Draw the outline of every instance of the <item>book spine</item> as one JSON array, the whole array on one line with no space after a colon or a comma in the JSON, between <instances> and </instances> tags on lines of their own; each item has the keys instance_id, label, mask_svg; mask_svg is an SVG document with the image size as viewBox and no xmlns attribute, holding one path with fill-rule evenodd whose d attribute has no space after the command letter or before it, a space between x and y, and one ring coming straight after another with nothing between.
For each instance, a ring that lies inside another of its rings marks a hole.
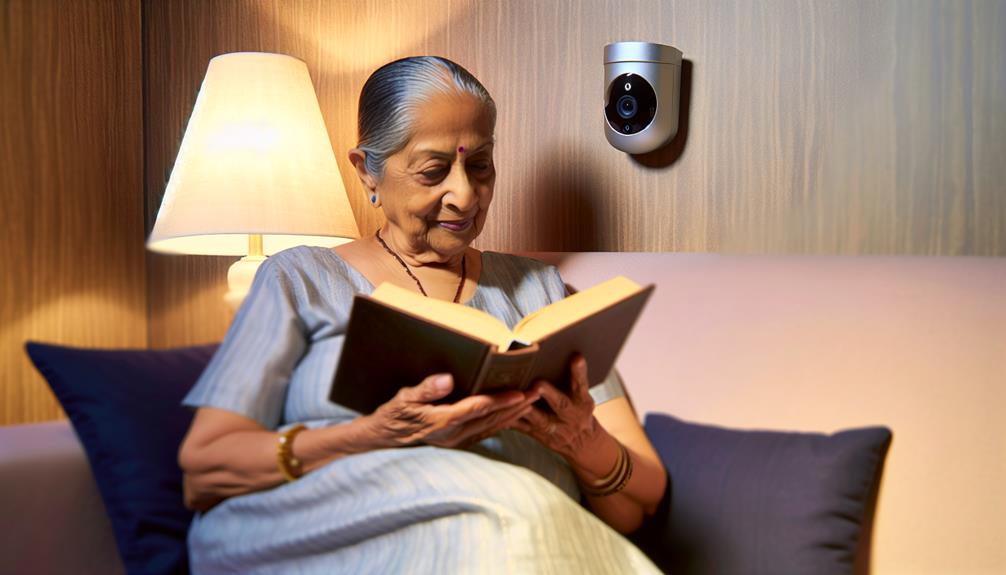
<instances>
[{"instance_id":1,"label":"book spine","mask_svg":"<svg viewBox=\"0 0 1006 575\"><path fill-rule=\"evenodd\" d=\"M539 348L536 343L528 347L516 351L504 352L493 351L488 354L478 377L473 393L484 393L488 394L511 390L517 390L524 389L528 384Z\"/></svg>"},{"instance_id":2,"label":"book spine","mask_svg":"<svg viewBox=\"0 0 1006 575\"><path fill-rule=\"evenodd\" d=\"M532 385L534 376L538 363L542 356L540 353L535 353L527 367L527 370L523 376L519 389L523 390L528 388ZM534 347L539 348L538 344L535 342Z\"/></svg>"}]
</instances>

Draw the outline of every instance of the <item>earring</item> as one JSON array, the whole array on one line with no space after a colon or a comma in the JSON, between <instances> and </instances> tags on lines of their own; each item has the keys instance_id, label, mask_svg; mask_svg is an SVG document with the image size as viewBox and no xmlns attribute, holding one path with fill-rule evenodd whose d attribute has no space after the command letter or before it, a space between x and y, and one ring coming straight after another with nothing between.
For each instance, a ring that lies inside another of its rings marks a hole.
<instances>
[{"instance_id":1,"label":"earring","mask_svg":"<svg viewBox=\"0 0 1006 575\"><path fill-rule=\"evenodd\" d=\"M372 204L376 204L376 200L377 198L376 194L372 194L370 197L370 200Z\"/></svg>"}]
</instances>

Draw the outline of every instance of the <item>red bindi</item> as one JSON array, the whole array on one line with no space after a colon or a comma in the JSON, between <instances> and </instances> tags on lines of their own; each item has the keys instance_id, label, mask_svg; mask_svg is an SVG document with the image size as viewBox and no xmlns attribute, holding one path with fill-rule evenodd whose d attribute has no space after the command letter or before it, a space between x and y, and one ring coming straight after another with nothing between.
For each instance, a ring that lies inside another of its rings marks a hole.
<instances>
[{"instance_id":1,"label":"red bindi","mask_svg":"<svg viewBox=\"0 0 1006 575\"><path fill-rule=\"evenodd\" d=\"M458 152L463 154L465 152L465 148L462 146L461 145L458 149Z\"/></svg>"}]
</instances>

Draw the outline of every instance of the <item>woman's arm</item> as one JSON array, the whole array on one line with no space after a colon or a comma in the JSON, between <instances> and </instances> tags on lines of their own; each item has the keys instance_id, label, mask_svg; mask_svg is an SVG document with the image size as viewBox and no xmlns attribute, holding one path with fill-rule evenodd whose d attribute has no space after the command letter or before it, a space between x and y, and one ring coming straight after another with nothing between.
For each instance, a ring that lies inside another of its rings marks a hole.
<instances>
[{"instance_id":1,"label":"woman's arm","mask_svg":"<svg viewBox=\"0 0 1006 575\"><path fill-rule=\"evenodd\" d=\"M596 434L570 462L575 472L584 480L591 482L609 473L614 465L618 454L616 441L625 446L632 460L633 470L629 481L621 492L603 497L587 496L588 505L599 516L622 533L631 533L641 525L645 516L651 515L656 509L664 493L667 479L666 470L642 428L626 397L620 397L608 401L596 407L594 415L599 425Z\"/></svg>"},{"instance_id":2,"label":"woman's arm","mask_svg":"<svg viewBox=\"0 0 1006 575\"><path fill-rule=\"evenodd\" d=\"M632 462L632 474L623 489L617 493L601 497L587 496L588 505L603 520L622 533L634 532L642 523L645 516L653 513L661 500L666 486L666 471L644 432L626 398L616 398L596 407L589 393L586 363L582 358L573 361L571 368L571 394L567 395L547 382L538 382L536 386L555 414L547 414L537 409L515 424L515 428L530 435L565 458L581 481L591 483L609 474L615 466L619 455L618 443L624 445Z\"/></svg>"},{"instance_id":3,"label":"woman's arm","mask_svg":"<svg viewBox=\"0 0 1006 575\"><path fill-rule=\"evenodd\" d=\"M418 443L450 447L472 443L508 427L531 409L531 404L539 398L539 393L514 391L495 395L475 395L452 404L432 405L434 401L448 395L452 388L450 375L438 374L427 378L417 386L402 388L395 397L372 413L343 424L304 431L298 434L292 447L294 456L302 462L302 470L307 473L343 456L375 449L414 445ZM270 488L285 482L276 460L279 433L267 429L254 420L228 411L211 408L200 408L179 450L179 463L184 473L183 482L186 505L191 509L203 511L232 496Z\"/></svg>"},{"instance_id":4,"label":"woman's arm","mask_svg":"<svg viewBox=\"0 0 1006 575\"><path fill-rule=\"evenodd\" d=\"M285 481L278 467L276 457L279 433L265 429L256 421L229 411L211 408L199 408L192 425L181 446L179 454L179 463L184 472L183 481L185 503L190 509L204 511L231 496L267 489ZM368 431L361 417L348 423L324 428L303 431L297 436L294 447L296 458L301 461L305 474L338 457L377 448L375 436Z\"/></svg>"}]
</instances>

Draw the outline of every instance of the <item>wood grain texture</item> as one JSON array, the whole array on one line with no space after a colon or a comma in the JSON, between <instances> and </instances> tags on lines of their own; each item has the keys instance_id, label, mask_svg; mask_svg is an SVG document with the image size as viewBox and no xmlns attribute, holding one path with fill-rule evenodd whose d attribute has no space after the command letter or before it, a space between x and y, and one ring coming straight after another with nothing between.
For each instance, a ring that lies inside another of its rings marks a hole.
<instances>
[{"instance_id":1,"label":"wood grain texture","mask_svg":"<svg viewBox=\"0 0 1006 575\"><path fill-rule=\"evenodd\" d=\"M147 183L149 231L209 58L221 53L246 50L285 52L307 61L360 230L372 234L382 220L370 207L344 153L355 144L357 94L370 72L384 62L407 55L440 53L470 68L492 92L499 106L497 196L478 248L505 250L710 251L740 253L886 254L1006 256L1006 102L1006 60L1001 31L1006 25L1003 1L781 2L571 0L554 2L445 0L390 3L384 0L267 2L184 0L146 3ZM601 113L603 44L630 38L670 43L685 52L687 81L681 135L665 150L639 159L622 154L605 143ZM170 264L171 272L150 255L151 300L150 342L158 347L221 337L230 317L213 296L190 298L195 292L222 291L224 263L203 257ZM194 333L175 326L180 313L213 324ZM180 302L188 309L164 315L165 301Z\"/></svg>"},{"instance_id":2,"label":"wood grain texture","mask_svg":"<svg viewBox=\"0 0 1006 575\"><path fill-rule=\"evenodd\" d=\"M92 347L146 347L146 305L143 246L141 39L140 0L109 2L45 2L11 1L0 3L0 29L3 33L0 60L0 191L3 207L0 216L0 243L8 260L0 285L0 425L60 418L59 406L23 351L26 339Z\"/></svg>"}]
</instances>

